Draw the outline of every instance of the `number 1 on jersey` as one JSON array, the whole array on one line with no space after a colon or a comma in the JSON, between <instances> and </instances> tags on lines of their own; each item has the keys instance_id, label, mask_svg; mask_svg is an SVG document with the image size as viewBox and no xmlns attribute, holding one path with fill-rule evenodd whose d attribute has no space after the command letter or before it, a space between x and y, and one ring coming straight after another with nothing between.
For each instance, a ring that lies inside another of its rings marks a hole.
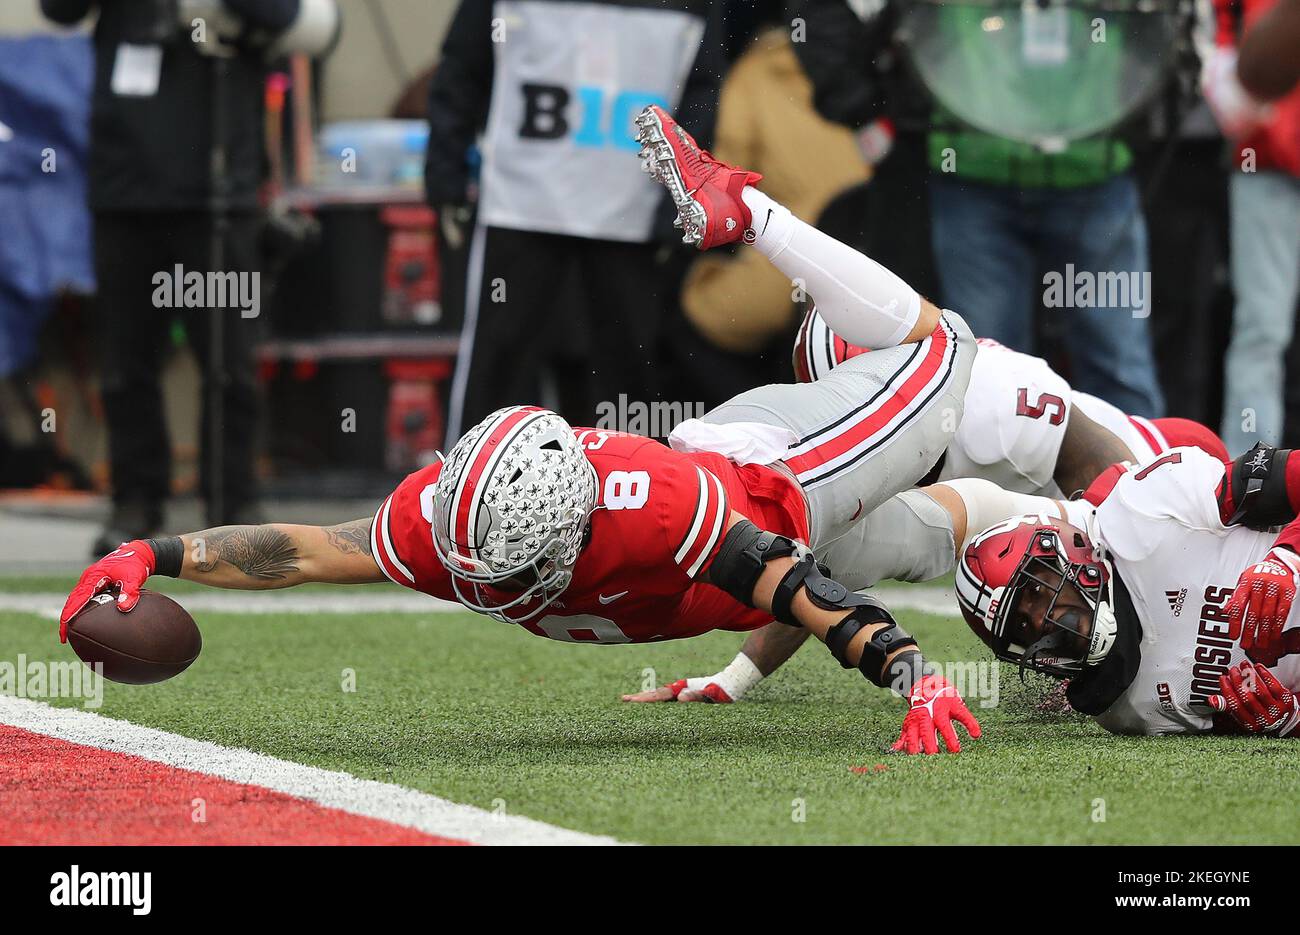
<instances>
[{"instance_id":1,"label":"number 1 on jersey","mask_svg":"<svg viewBox=\"0 0 1300 935\"><path fill-rule=\"evenodd\" d=\"M1167 464L1177 464L1182 462L1182 454L1178 452L1172 452L1162 456L1134 474L1134 480L1139 481L1144 479L1161 466Z\"/></svg>"}]
</instances>

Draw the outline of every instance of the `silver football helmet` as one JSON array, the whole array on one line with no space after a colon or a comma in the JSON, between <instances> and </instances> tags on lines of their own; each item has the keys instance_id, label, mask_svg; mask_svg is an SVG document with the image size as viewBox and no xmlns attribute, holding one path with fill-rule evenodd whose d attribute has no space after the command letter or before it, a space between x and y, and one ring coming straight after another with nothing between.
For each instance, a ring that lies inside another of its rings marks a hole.
<instances>
[{"instance_id":1,"label":"silver football helmet","mask_svg":"<svg viewBox=\"0 0 1300 935\"><path fill-rule=\"evenodd\" d=\"M465 606L507 622L522 622L532 618L556 600L570 583L596 501L596 473L568 423L554 412L536 407L517 406L499 410L467 432L448 453L432 497L432 531L436 555L450 574L457 597ZM518 615L507 615L505 611L531 604Z\"/></svg>"}]
</instances>

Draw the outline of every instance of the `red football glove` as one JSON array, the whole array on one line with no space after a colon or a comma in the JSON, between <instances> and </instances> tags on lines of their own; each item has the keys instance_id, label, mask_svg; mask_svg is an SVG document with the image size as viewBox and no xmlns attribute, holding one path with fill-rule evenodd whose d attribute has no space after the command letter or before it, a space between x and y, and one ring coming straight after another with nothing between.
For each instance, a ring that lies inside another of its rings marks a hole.
<instances>
[{"instance_id":1,"label":"red football glove","mask_svg":"<svg viewBox=\"0 0 1300 935\"><path fill-rule=\"evenodd\" d=\"M1268 650L1279 641L1296 593L1300 556L1285 547L1273 547L1263 560L1245 570L1240 577L1226 609L1230 623L1241 625L1241 648L1248 653L1255 649Z\"/></svg>"},{"instance_id":2,"label":"red football glove","mask_svg":"<svg viewBox=\"0 0 1300 935\"><path fill-rule=\"evenodd\" d=\"M952 723L954 718L964 726L972 739L981 736L981 728L954 687L941 675L927 675L914 685L910 697L910 707L904 719L899 739L892 748L895 752L904 751L911 756L924 750L927 755L938 753L936 731L941 735L949 752L960 753L961 745Z\"/></svg>"},{"instance_id":3,"label":"red football glove","mask_svg":"<svg viewBox=\"0 0 1300 935\"><path fill-rule=\"evenodd\" d=\"M1268 668L1247 661L1235 666L1220 678L1221 694L1210 696L1208 702L1214 710L1227 713L1238 725L1249 732L1284 737L1293 734L1300 723L1300 702L1295 694L1280 683Z\"/></svg>"},{"instance_id":4,"label":"red football glove","mask_svg":"<svg viewBox=\"0 0 1300 935\"><path fill-rule=\"evenodd\" d=\"M118 590L116 605L119 611L128 612L136 606L140 597L140 588L156 568L156 558L150 546L143 540L134 540L123 544L118 549L96 562L84 571L65 603L60 619L60 642L66 642L69 622L87 606L96 595L113 588Z\"/></svg>"}]
</instances>

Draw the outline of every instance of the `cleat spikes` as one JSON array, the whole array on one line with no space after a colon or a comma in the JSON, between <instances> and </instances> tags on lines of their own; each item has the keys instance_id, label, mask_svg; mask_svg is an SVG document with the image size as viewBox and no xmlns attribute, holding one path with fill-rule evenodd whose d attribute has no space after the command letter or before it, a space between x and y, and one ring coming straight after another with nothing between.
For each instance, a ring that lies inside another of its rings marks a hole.
<instances>
[{"instance_id":1,"label":"cleat spikes","mask_svg":"<svg viewBox=\"0 0 1300 935\"><path fill-rule=\"evenodd\" d=\"M673 226L682 231L682 243L704 249L737 240L743 234L733 216L748 224L747 213L736 192L746 182L757 182L761 176L721 163L699 147L688 133L659 108L652 105L634 117L642 169L667 189L676 209ZM718 210L717 220L729 219L730 226L713 231L711 214Z\"/></svg>"}]
</instances>

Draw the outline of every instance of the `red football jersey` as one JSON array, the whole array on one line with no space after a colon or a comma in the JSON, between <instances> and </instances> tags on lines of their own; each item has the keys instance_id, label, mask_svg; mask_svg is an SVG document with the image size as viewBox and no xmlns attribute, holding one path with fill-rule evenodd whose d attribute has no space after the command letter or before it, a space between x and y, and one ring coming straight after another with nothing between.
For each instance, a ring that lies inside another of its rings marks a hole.
<instances>
[{"instance_id":1,"label":"red football jersey","mask_svg":"<svg viewBox=\"0 0 1300 935\"><path fill-rule=\"evenodd\" d=\"M717 587L692 580L708 568L720 547L727 517L734 509L764 529L807 542L808 526L804 497L796 483L777 470L759 465L740 465L712 453L681 454L654 440L630 434L579 428L573 429L597 473L598 506L590 518L590 538L579 556L569 588L542 613L520 625L536 634L570 642L621 643L683 638L718 629L750 631L771 621L770 615L743 605ZM373 554L386 575L396 583L446 600L456 600L450 576L435 554L431 532L432 494L443 465L436 463L408 476L378 509L372 528Z\"/></svg>"}]
</instances>

